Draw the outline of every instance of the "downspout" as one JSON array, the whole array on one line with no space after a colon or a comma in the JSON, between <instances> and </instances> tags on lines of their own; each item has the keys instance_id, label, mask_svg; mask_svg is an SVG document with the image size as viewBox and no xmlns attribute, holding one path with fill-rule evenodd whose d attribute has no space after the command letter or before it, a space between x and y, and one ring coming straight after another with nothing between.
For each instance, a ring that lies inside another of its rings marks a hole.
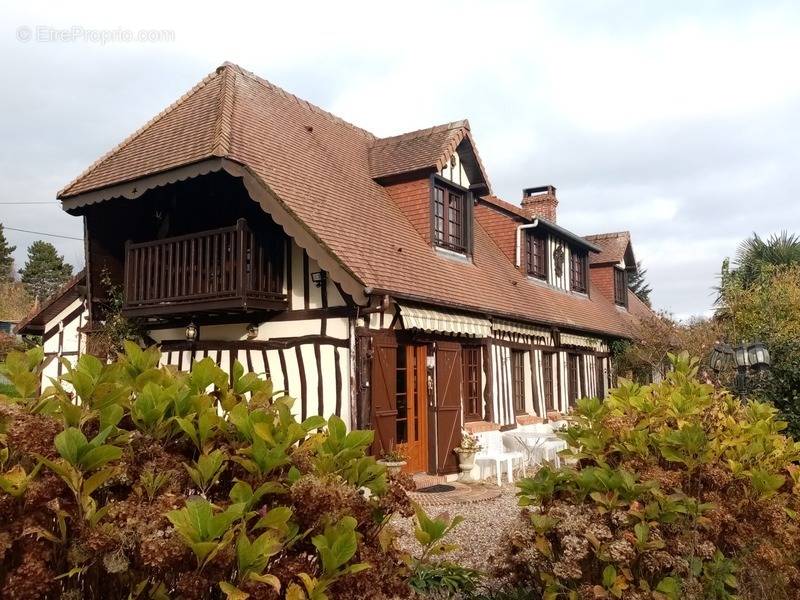
<instances>
[{"instance_id":1,"label":"downspout","mask_svg":"<svg viewBox=\"0 0 800 600\"><path fill-rule=\"evenodd\" d=\"M539 222L538 218L534 218L534 219L531 223L518 226L516 232L516 260L515 265L518 269L521 264L521 246L522 230L534 228L538 226Z\"/></svg>"}]
</instances>

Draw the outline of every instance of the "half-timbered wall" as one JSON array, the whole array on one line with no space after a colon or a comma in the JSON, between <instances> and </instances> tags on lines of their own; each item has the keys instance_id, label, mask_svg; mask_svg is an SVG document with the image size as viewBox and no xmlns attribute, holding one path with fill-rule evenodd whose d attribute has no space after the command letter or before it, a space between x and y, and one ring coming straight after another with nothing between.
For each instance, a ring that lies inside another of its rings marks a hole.
<instances>
[{"instance_id":1,"label":"half-timbered wall","mask_svg":"<svg viewBox=\"0 0 800 600\"><path fill-rule=\"evenodd\" d=\"M493 343L493 365L494 371L492 379L493 385L493 422L503 425L513 425L516 419L513 402L511 355L511 347Z\"/></svg>"},{"instance_id":2,"label":"half-timbered wall","mask_svg":"<svg viewBox=\"0 0 800 600\"><path fill-rule=\"evenodd\" d=\"M162 347L162 364L170 364L182 369L188 369L193 362L210 356L224 371L232 372L234 361L238 360L247 371L256 372L272 380L274 391L285 391L296 400L292 411L301 419L316 415L329 416L335 413L350 425L350 355L349 340L329 341L317 340L304 342L303 337L285 342L253 341L226 343L211 341L197 343L193 345L183 342L176 344L165 343Z\"/></svg>"},{"instance_id":3,"label":"half-timbered wall","mask_svg":"<svg viewBox=\"0 0 800 600\"><path fill-rule=\"evenodd\" d=\"M87 313L84 299L77 298L57 315L46 323L43 334L43 347L46 357L50 360L43 373L43 385L46 386L49 382L49 378L61 375L64 370L60 358L64 358L72 364L84 349L85 340L80 328L86 324Z\"/></svg>"},{"instance_id":4,"label":"half-timbered wall","mask_svg":"<svg viewBox=\"0 0 800 600\"><path fill-rule=\"evenodd\" d=\"M547 246L548 250L548 283L554 287L567 291L570 291L570 261L571 251L567 243L553 236L548 236ZM563 259L561 262L560 273L557 273L555 256L559 246L563 251Z\"/></svg>"},{"instance_id":5,"label":"half-timbered wall","mask_svg":"<svg viewBox=\"0 0 800 600\"><path fill-rule=\"evenodd\" d=\"M447 163L442 169L440 173L441 176L450 181L465 188L470 188L470 183L458 152L455 152Z\"/></svg>"},{"instance_id":6,"label":"half-timbered wall","mask_svg":"<svg viewBox=\"0 0 800 600\"><path fill-rule=\"evenodd\" d=\"M289 299L289 310L279 313L264 321L258 322L256 336L248 338L249 321L227 324L198 326L198 339L193 345L185 341L185 329L155 329L148 334L162 346L162 363L188 369L193 361L209 356L224 370L231 372L234 361L238 360L246 370L258 373L270 378L276 391L285 391L296 400L293 410L300 418L316 415L329 416L336 413L349 425L351 421L350 395L351 383L351 341L354 325L354 311L348 311L353 302L327 275L319 288L311 276L322 271L316 261L292 241L285 255L287 261L285 290Z\"/></svg>"}]
</instances>

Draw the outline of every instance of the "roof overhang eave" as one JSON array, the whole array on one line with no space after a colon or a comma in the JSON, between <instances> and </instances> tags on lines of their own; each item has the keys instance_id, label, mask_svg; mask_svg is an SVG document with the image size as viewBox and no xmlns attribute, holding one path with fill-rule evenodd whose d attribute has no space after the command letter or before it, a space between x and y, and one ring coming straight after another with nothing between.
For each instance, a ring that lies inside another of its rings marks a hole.
<instances>
[{"instance_id":1,"label":"roof overhang eave","mask_svg":"<svg viewBox=\"0 0 800 600\"><path fill-rule=\"evenodd\" d=\"M601 248L572 232L554 223L540 217L533 217L539 221L539 225L544 227L559 235L592 252L597 253L601 253Z\"/></svg>"}]
</instances>

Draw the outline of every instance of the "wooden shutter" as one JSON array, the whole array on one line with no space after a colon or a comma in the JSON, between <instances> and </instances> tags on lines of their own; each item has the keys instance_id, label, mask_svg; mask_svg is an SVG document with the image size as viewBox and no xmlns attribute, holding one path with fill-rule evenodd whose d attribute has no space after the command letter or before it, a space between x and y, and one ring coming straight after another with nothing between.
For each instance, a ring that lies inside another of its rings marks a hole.
<instances>
[{"instance_id":1,"label":"wooden shutter","mask_svg":"<svg viewBox=\"0 0 800 600\"><path fill-rule=\"evenodd\" d=\"M453 449L459 445L461 433L461 399L462 377L461 350L460 344L451 342L436 342L436 407L437 473L458 473L458 461Z\"/></svg>"},{"instance_id":2,"label":"wooden shutter","mask_svg":"<svg viewBox=\"0 0 800 600\"><path fill-rule=\"evenodd\" d=\"M375 334L373 340L373 350L371 374L371 401L372 427L375 432L373 451L378 456L392 448L395 443L397 411L396 404L396 381L397 343L393 334L381 332Z\"/></svg>"}]
</instances>

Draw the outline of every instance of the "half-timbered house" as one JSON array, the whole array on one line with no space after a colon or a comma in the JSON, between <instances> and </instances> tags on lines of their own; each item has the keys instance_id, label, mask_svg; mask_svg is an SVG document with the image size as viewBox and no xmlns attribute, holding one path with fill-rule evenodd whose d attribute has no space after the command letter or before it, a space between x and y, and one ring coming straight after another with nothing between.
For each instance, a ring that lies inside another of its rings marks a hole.
<instances>
[{"instance_id":1,"label":"half-timbered house","mask_svg":"<svg viewBox=\"0 0 800 600\"><path fill-rule=\"evenodd\" d=\"M65 211L83 219L85 234L85 283L71 287L56 306L23 322L23 331L43 334L50 355L74 356L103 322L109 283L123 291L123 315L138 322L152 341L160 344L163 362L186 370L194 359L209 356L227 370L237 359L250 371L268 374L275 386L298 398L295 408L301 416L337 414L352 426L375 428L377 452L402 444L409 454L409 470L445 473L456 471L455 448L462 428L513 427L519 422L565 412L581 395L604 395L611 381L610 341L631 336L635 319L627 286L616 287L617 275L635 268L629 236L621 254L598 236L584 239L558 224L556 190L551 186L527 188L519 206L494 197L467 120L381 139L227 62L85 171L57 195Z\"/></svg>"}]
</instances>

